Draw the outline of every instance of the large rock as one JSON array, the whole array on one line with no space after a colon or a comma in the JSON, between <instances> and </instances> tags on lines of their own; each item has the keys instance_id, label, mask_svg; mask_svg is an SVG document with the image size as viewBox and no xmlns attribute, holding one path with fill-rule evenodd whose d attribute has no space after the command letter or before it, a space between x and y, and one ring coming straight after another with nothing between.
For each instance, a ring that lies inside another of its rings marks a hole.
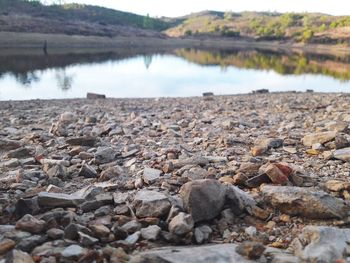
<instances>
[{"instance_id":1,"label":"large rock","mask_svg":"<svg viewBox=\"0 0 350 263\"><path fill-rule=\"evenodd\" d=\"M239 188L235 186L227 186L226 191L226 203L235 214L240 214L244 212L248 212L250 213L257 204L253 197Z\"/></svg>"},{"instance_id":2,"label":"large rock","mask_svg":"<svg viewBox=\"0 0 350 263\"><path fill-rule=\"evenodd\" d=\"M345 251L347 248L350 241L350 229L341 229L333 227L315 226L306 226L303 230L301 235L296 239L292 242L291 247L294 251L294 254L299 257L301 262L312 262L333 263L338 261L336 260L342 259Z\"/></svg>"},{"instance_id":3,"label":"large rock","mask_svg":"<svg viewBox=\"0 0 350 263\"><path fill-rule=\"evenodd\" d=\"M323 144L328 142L334 140L337 134L337 132L335 131L329 131L325 132L322 132L305 135L301 142L306 146L310 147L315 144L318 143L319 143Z\"/></svg>"},{"instance_id":4,"label":"large rock","mask_svg":"<svg viewBox=\"0 0 350 263\"><path fill-rule=\"evenodd\" d=\"M136 210L136 215L139 217L159 217L167 215L169 211L171 206L170 202L167 197L167 196L162 193L161 193L154 191L145 190L141 190L135 196L133 204Z\"/></svg>"},{"instance_id":5,"label":"large rock","mask_svg":"<svg viewBox=\"0 0 350 263\"><path fill-rule=\"evenodd\" d=\"M42 192L38 194L38 202L39 206L44 207L52 207L50 208L59 207L75 207L80 204L84 202L84 199L78 196L59 193L54 193Z\"/></svg>"},{"instance_id":6,"label":"large rock","mask_svg":"<svg viewBox=\"0 0 350 263\"><path fill-rule=\"evenodd\" d=\"M197 180L186 183L182 186L180 191L180 195L183 201L185 210L192 215L194 222L198 222L213 219L219 215L224 205L225 201L226 191L226 187L222 185L216 180Z\"/></svg>"},{"instance_id":7,"label":"large rock","mask_svg":"<svg viewBox=\"0 0 350 263\"><path fill-rule=\"evenodd\" d=\"M333 156L336 159L342 160L343 161L350 162L350 147L346 148L345 148L334 151Z\"/></svg>"},{"instance_id":8,"label":"large rock","mask_svg":"<svg viewBox=\"0 0 350 263\"><path fill-rule=\"evenodd\" d=\"M342 218L348 215L349 210L349 206L341 199L332 196L324 192L313 189L297 187L283 186L274 186L266 185L261 187L261 190L266 200L274 206L284 213L291 215L297 215L314 219L323 219Z\"/></svg>"},{"instance_id":9,"label":"large rock","mask_svg":"<svg viewBox=\"0 0 350 263\"><path fill-rule=\"evenodd\" d=\"M218 245L210 245L195 247L176 247L175 249L171 247L167 248L152 250L133 257L130 261L132 263L146 263L150 262L155 263L184 263L182 262L191 263L202 263L206 262L215 263L231 263L235 262L244 263L253 263L266 262L266 258L264 256L260 259L256 260L250 260L240 255L235 251L237 245L231 244L222 244Z\"/></svg>"}]
</instances>

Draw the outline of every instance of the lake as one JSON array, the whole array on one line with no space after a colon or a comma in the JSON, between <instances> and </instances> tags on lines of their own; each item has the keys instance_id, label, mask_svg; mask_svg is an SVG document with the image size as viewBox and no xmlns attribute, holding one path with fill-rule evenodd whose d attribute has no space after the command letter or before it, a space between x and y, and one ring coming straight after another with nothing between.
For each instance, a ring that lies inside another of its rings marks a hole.
<instances>
[{"instance_id":1,"label":"lake","mask_svg":"<svg viewBox=\"0 0 350 263\"><path fill-rule=\"evenodd\" d=\"M317 55L256 50L240 50L234 49L222 50L176 49L157 52L151 51L123 50L94 52L81 50L77 52L49 51L46 56L39 50L31 52L27 50L0 50L0 100L58 99L65 98L84 98L88 92L104 94L108 97L128 98L143 97L176 97L199 96L204 92L213 92L218 95L249 93L258 89L268 89L272 91L305 91L310 88L316 92L350 92L350 56L343 56Z\"/></svg>"}]
</instances>

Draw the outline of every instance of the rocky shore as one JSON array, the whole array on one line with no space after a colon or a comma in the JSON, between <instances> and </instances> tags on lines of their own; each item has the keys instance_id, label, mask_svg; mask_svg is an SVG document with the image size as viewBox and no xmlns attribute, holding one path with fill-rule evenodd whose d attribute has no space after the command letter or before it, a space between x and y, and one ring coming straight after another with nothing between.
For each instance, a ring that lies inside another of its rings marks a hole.
<instances>
[{"instance_id":1,"label":"rocky shore","mask_svg":"<svg viewBox=\"0 0 350 263\"><path fill-rule=\"evenodd\" d=\"M231 96L210 96L194 98L128 99L90 99L11 102L0 102L0 263L39 262L45 263L66 262L168 262L172 263L185 262L350 262L350 129L350 96L344 94L289 93Z\"/></svg>"}]
</instances>

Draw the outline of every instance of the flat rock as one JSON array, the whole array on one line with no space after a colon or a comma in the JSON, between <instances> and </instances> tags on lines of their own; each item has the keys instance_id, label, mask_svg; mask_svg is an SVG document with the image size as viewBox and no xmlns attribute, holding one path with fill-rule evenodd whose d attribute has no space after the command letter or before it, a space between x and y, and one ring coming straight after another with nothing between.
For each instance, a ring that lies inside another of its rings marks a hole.
<instances>
[{"instance_id":1,"label":"flat rock","mask_svg":"<svg viewBox=\"0 0 350 263\"><path fill-rule=\"evenodd\" d=\"M191 247L171 247L160 249L148 251L141 254L132 258L130 262L133 263L159 262L176 263L201 263L205 262L216 263L234 263L232 262L249 263L266 262L266 260L263 256L260 260L250 260L240 255L236 251L236 245L232 244L221 244L219 245L208 245L197 247L189 246Z\"/></svg>"},{"instance_id":2,"label":"flat rock","mask_svg":"<svg viewBox=\"0 0 350 263\"><path fill-rule=\"evenodd\" d=\"M321 132L317 133L309 134L303 137L302 142L305 146L311 147L313 145L317 143L323 144L328 142L334 140L337 134L337 132L335 131L329 131L325 132Z\"/></svg>"},{"instance_id":3,"label":"flat rock","mask_svg":"<svg viewBox=\"0 0 350 263\"><path fill-rule=\"evenodd\" d=\"M180 191L180 195L183 201L185 210L192 215L194 222L196 222L213 219L219 215L223 207L225 202L226 188L217 181L208 179L209 180L198 180L186 183L182 186Z\"/></svg>"},{"instance_id":4,"label":"flat rock","mask_svg":"<svg viewBox=\"0 0 350 263\"><path fill-rule=\"evenodd\" d=\"M333 156L336 159L342 160L343 161L350 162L350 147L346 148L345 148L334 151Z\"/></svg>"},{"instance_id":5,"label":"flat rock","mask_svg":"<svg viewBox=\"0 0 350 263\"><path fill-rule=\"evenodd\" d=\"M267 201L284 213L291 215L297 215L313 219L323 219L342 218L348 215L349 207L344 200L334 197L322 191L317 191L313 189L297 187L283 186L275 186L265 185L261 187L261 191Z\"/></svg>"},{"instance_id":6,"label":"flat rock","mask_svg":"<svg viewBox=\"0 0 350 263\"><path fill-rule=\"evenodd\" d=\"M171 207L170 201L168 200L167 196L162 193L156 191L142 190L138 192L137 193L134 199L133 204L136 210L136 215L139 217L160 217L166 215L169 211Z\"/></svg>"},{"instance_id":7,"label":"flat rock","mask_svg":"<svg viewBox=\"0 0 350 263\"><path fill-rule=\"evenodd\" d=\"M61 252L61 256L64 258L71 259L79 259L79 258L87 253L87 250L83 248L78 245L70 245Z\"/></svg>"},{"instance_id":8,"label":"flat rock","mask_svg":"<svg viewBox=\"0 0 350 263\"><path fill-rule=\"evenodd\" d=\"M80 197L72 195L65 194L59 193L54 193L42 192L38 194L38 202L39 206L44 207L49 207L53 208L58 207L75 207L80 204L84 202L84 199Z\"/></svg>"}]
</instances>

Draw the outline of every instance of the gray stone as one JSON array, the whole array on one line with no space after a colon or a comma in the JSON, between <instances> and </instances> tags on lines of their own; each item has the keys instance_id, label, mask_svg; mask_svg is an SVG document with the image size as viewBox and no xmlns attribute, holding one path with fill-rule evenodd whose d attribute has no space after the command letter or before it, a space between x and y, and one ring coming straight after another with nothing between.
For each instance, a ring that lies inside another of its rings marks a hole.
<instances>
[{"instance_id":1,"label":"gray stone","mask_svg":"<svg viewBox=\"0 0 350 263\"><path fill-rule=\"evenodd\" d=\"M98 244L98 239L97 239L86 234L82 232L78 232L79 238L79 244L80 242L83 246L87 247L95 245L97 242Z\"/></svg>"},{"instance_id":2,"label":"gray stone","mask_svg":"<svg viewBox=\"0 0 350 263\"><path fill-rule=\"evenodd\" d=\"M168 214L169 211L171 207L170 201L168 200L167 196L159 192L146 190L142 190L138 192L137 193L134 199L133 204L136 210L136 215L139 217L160 217Z\"/></svg>"},{"instance_id":3,"label":"gray stone","mask_svg":"<svg viewBox=\"0 0 350 263\"><path fill-rule=\"evenodd\" d=\"M227 186L226 191L226 203L231 209L235 214L241 214L242 212L246 212L251 213L252 208L256 206L256 201L250 195L239 188L235 186Z\"/></svg>"},{"instance_id":4,"label":"gray stone","mask_svg":"<svg viewBox=\"0 0 350 263\"><path fill-rule=\"evenodd\" d=\"M344 200L334 197L322 191L317 191L314 189L303 188L299 187L281 186L274 186L266 185L261 187L261 190L267 201L284 213L291 215L297 215L313 219L323 219L342 218L348 215L349 207Z\"/></svg>"},{"instance_id":5,"label":"gray stone","mask_svg":"<svg viewBox=\"0 0 350 263\"><path fill-rule=\"evenodd\" d=\"M169 230L170 232L179 236L185 235L186 234L192 230L194 226L194 222L191 216L191 215L181 212L171 220L169 224Z\"/></svg>"},{"instance_id":6,"label":"gray stone","mask_svg":"<svg viewBox=\"0 0 350 263\"><path fill-rule=\"evenodd\" d=\"M201 225L203 226L196 227L194 233L196 242L199 244L201 244L206 241L208 241L212 232L212 230L209 226L205 225Z\"/></svg>"},{"instance_id":7,"label":"gray stone","mask_svg":"<svg viewBox=\"0 0 350 263\"><path fill-rule=\"evenodd\" d=\"M117 153L117 152L114 148L110 147L99 147L95 153L95 156L94 154L96 164L103 164L111 162L115 160Z\"/></svg>"},{"instance_id":8,"label":"gray stone","mask_svg":"<svg viewBox=\"0 0 350 263\"><path fill-rule=\"evenodd\" d=\"M143 239L153 241L157 240L160 234L161 230L161 228L159 226L155 225L151 225L146 228L142 228L141 231L141 235Z\"/></svg>"},{"instance_id":9,"label":"gray stone","mask_svg":"<svg viewBox=\"0 0 350 263\"><path fill-rule=\"evenodd\" d=\"M196 180L185 184L181 187L180 194L184 204L186 211L192 215L194 222L213 219L219 215L223 207L225 202L226 188L217 181L215 180Z\"/></svg>"},{"instance_id":10,"label":"gray stone","mask_svg":"<svg viewBox=\"0 0 350 263\"><path fill-rule=\"evenodd\" d=\"M140 239L141 233L142 232L138 231L133 234L128 236L125 240L128 244L132 245L136 244L139 239Z\"/></svg>"},{"instance_id":11,"label":"gray stone","mask_svg":"<svg viewBox=\"0 0 350 263\"><path fill-rule=\"evenodd\" d=\"M8 151L16 149L21 147L21 143L19 141L4 139L0 139L0 151Z\"/></svg>"},{"instance_id":12,"label":"gray stone","mask_svg":"<svg viewBox=\"0 0 350 263\"><path fill-rule=\"evenodd\" d=\"M336 159L342 160L343 161L350 162L350 147L346 148L345 148L334 151L333 156Z\"/></svg>"},{"instance_id":13,"label":"gray stone","mask_svg":"<svg viewBox=\"0 0 350 263\"><path fill-rule=\"evenodd\" d=\"M133 233L140 230L141 228L141 224L135 220L131 220L133 221L130 221L121 226L121 230L122 230L129 234Z\"/></svg>"},{"instance_id":14,"label":"gray stone","mask_svg":"<svg viewBox=\"0 0 350 263\"><path fill-rule=\"evenodd\" d=\"M156 169L148 168L148 167L144 169L143 175L142 177L145 183L149 184L153 184L154 183L159 179L162 172L162 171Z\"/></svg>"},{"instance_id":15,"label":"gray stone","mask_svg":"<svg viewBox=\"0 0 350 263\"><path fill-rule=\"evenodd\" d=\"M83 248L78 245L70 245L70 246L64 249L61 253L61 255L63 258L75 260L73 259L79 259L79 258L87 253L87 250Z\"/></svg>"},{"instance_id":16,"label":"gray stone","mask_svg":"<svg viewBox=\"0 0 350 263\"><path fill-rule=\"evenodd\" d=\"M59 207L75 207L80 204L84 202L84 199L78 196L71 195L58 193L52 193L42 192L38 194L38 202L39 206L44 207L52 207L50 208Z\"/></svg>"}]
</instances>

